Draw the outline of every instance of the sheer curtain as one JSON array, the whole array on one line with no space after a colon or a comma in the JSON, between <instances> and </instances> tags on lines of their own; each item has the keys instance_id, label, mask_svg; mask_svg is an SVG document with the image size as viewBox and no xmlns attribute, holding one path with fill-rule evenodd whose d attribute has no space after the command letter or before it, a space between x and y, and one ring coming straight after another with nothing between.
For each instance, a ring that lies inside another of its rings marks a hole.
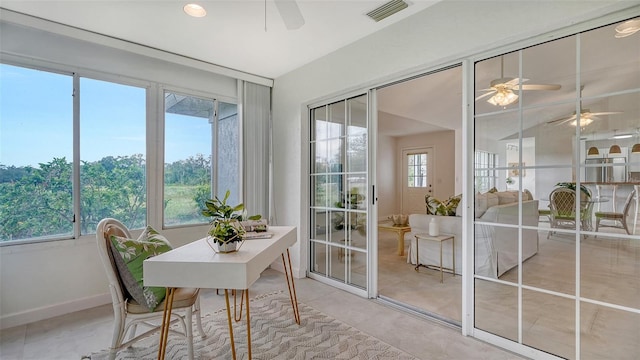
<instances>
[{"instance_id":1,"label":"sheer curtain","mask_svg":"<svg viewBox=\"0 0 640 360\"><path fill-rule=\"evenodd\" d=\"M243 201L248 215L261 214L263 218L269 219L270 181L270 140L271 88L269 87L248 82L243 82L243 104L242 108L243 116L243 181L244 197Z\"/></svg>"}]
</instances>

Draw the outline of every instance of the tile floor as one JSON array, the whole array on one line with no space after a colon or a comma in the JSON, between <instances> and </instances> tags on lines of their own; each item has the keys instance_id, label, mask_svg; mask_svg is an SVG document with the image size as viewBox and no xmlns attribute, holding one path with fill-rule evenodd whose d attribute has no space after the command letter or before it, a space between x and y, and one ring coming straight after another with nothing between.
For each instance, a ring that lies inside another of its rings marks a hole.
<instances>
[{"instance_id":1,"label":"tile floor","mask_svg":"<svg viewBox=\"0 0 640 360\"><path fill-rule=\"evenodd\" d=\"M310 279L306 278L296 280L297 293L300 301L380 339L421 359L522 359L519 356L469 337L462 336L459 331L403 312L375 301L365 299ZM111 338L113 320L111 304L94 308L26 325L0 331L0 359L7 360L34 359L32 360L79 359L84 355L107 348ZM286 283L282 274L274 270L267 269L251 289L250 297L276 290L286 291ZM203 290L202 307L204 312L223 309L224 297L216 294L214 290Z\"/></svg>"}]
</instances>

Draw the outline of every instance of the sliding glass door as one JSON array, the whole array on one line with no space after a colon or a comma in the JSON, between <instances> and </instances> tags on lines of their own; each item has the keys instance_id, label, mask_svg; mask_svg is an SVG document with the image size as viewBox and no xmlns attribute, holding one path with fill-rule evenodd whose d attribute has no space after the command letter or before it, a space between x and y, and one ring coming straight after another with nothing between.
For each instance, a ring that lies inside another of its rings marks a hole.
<instances>
[{"instance_id":1,"label":"sliding glass door","mask_svg":"<svg viewBox=\"0 0 640 360\"><path fill-rule=\"evenodd\" d=\"M368 239L367 232L369 179L368 174L368 96L364 94L313 108L310 112L309 150L310 154L309 179L310 191L309 206L309 269L311 277L345 285L350 288L360 290L367 290L367 278L370 266L368 262Z\"/></svg>"},{"instance_id":2,"label":"sliding glass door","mask_svg":"<svg viewBox=\"0 0 640 360\"><path fill-rule=\"evenodd\" d=\"M640 141L640 34L616 37L618 23L607 26L477 62L475 66L475 152L496 154L496 163L476 163L475 184L486 183L478 174L497 173L491 190L477 187L475 196L474 279L474 335L495 343L505 344L504 339L523 345L533 358L549 354L570 359L636 359L639 353L638 336L640 328L640 232L633 225L639 214L633 211L639 204L640 163L633 146ZM602 178L590 177L594 168L599 173L620 174Z\"/></svg>"}]
</instances>

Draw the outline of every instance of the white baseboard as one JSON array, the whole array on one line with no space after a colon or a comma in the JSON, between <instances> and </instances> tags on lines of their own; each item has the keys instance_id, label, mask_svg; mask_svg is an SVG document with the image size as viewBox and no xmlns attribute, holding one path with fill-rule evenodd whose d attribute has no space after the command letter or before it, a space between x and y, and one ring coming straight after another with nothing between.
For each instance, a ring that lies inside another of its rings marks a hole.
<instances>
[{"instance_id":1,"label":"white baseboard","mask_svg":"<svg viewBox=\"0 0 640 360\"><path fill-rule=\"evenodd\" d=\"M0 318L0 330L23 325L79 311L111 303L111 297L109 293L106 293L85 298L34 309L12 314L4 315Z\"/></svg>"}]
</instances>

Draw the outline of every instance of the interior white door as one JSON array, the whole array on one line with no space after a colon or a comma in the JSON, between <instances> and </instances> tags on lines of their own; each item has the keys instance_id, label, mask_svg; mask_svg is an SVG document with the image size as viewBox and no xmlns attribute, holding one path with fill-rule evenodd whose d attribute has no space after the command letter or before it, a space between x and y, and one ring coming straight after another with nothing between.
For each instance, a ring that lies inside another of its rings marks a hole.
<instances>
[{"instance_id":1,"label":"interior white door","mask_svg":"<svg viewBox=\"0 0 640 360\"><path fill-rule=\"evenodd\" d=\"M433 176L432 165L433 161L432 157L433 149L426 146L426 148L421 148L403 149L402 154L402 177L399 181L402 183L401 210L402 214L421 213L425 213L425 195L429 194L433 194Z\"/></svg>"}]
</instances>

